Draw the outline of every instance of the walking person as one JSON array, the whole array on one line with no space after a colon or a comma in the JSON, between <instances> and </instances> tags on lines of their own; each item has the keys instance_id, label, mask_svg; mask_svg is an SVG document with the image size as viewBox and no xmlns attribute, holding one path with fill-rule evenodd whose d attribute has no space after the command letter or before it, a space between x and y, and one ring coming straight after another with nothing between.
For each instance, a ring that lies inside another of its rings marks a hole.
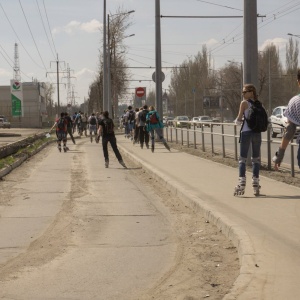
<instances>
[{"instance_id":1,"label":"walking person","mask_svg":"<svg viewBox=\"0 0 300 300\"><path fill-rule=\"evenodd\" d=\"M73 123L72 119L66 111L65 116L66 121L67 119L67 132L70 136L73 143L74 144L76 144L75 140L73 136Z\"/></svg>"},{"instance_id":2,"label":"walking person","mask_svg":"<svg viewBox=\"0 0 300 300\"><path fill-rule=\"evenodd\" d=\"M149 149L149 134L146 128L146 117L149 111L147 105L144 105L142 110L138 113L137 124L139 134L140 146L142 150L145 142L147 149Z\"/></svg>"},{"instance_id":3,"label":"walking person","mask_svg":"<svg viewBox=\"0 0 300 300\"><path fill-rule=\"evenodd\" d=\"M259 195L259 191L261 187L259 184L260 159L261 141L261 132L254 132L249 126L246 120L249 114L249 109L258 98L255 86L252 84L244 84L242 93L243 95L243 100L241 101L238 115L235 121L236 125L241 125L240 140L239 170L239 179L238 184L235 188L234 195L243 195L245 191L246 183L246 165L248 152L251 145L252 153L251 157L252 165L252 185L255 195Z\"/></svg>"},{"instance_id":4,"label":"walking person","mask_svg":"<svg viewBox=\"0 0 300 300\"><path fill-rule=\"evenodd\" d=\"M285 151L290 141L293 139L296 132L296 127L300 125L300 95L298 94L290 99L286 109L284 112L284 116L288 119L287 125L285 128L281 143L278 150L273 158L273 162L275 163L275 170L278 170L284 157ZM300 167L300 143L299 145L297 157L299 169ZM300 88L300 69L298 69L297 74L297 83ZM299 144L299 135L297 141Z\"/></svg>"},{"instance_id":5,"label":"walking person","mask_svg":"<svg viewBox=\"0 0 300 300\"><path fill-rule=\"evenodd\" d=\"M146 117L146 129L149 133L151 138L151 151L154 152L155 146L155 133L157 134L161 142L163 142L164 146L170 151L170 148L163 136L163 127L164 127L163 123L160 119L160 117L156 110L155 110L154 106L149 106L149 111Z\"/></svg>"},{"instance_id":6,"label":"walking person","mask_svg":"<svg viewBox=\"0 0 300 300\"><path fill-rule=\"evenodd\" d=\"M62 112L60 118L58 118L52 127L49 131L49 134L55 128L56 128L57 142L58 149L61 153L61 143L63 140L63 148L64 152L67 152L67 121L65 118L65 114L66 113Z\"/></svg>"},{"instance_id":7,"label":"walking person","mask_svg":"<svg viewBox=\"0 0 300 300\"><path fill-rule=\"evenodd\" d=\"M125 168L127 168L118 149L117 144L117 143L114 131L114 125L113 121L110 117L109 119L109 115L108 111L106 111L102 114L104 118L100 121L99 126L99 132L102 137L103 155L104 153L105 163L105 167L108 168L109 166L108 141L110 143L113 150L120 164Z\"/></svg>"}]
</instances>

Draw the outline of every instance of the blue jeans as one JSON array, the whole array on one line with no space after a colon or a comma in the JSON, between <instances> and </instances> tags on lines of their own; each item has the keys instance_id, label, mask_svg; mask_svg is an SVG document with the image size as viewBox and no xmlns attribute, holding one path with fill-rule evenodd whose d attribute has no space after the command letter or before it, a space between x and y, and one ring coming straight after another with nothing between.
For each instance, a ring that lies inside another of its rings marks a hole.
<instances>
[{"instance_id":1,"label":"blue jeans","mask_svg":"<svg viewBox=\"0 0 300 300\"><path fill-rule=\"evenodd\" d=\"M240 145L239 169L239 177L245 177L246 171L246 165L247 157L250 146L251 144L252 148L252 153L251 157L252 165L252 169L253 177L259 177L260 161L261 136L261 133L257 133L250 131L244 131L246 132L241 132Z\"/></svg>"}]
</instances>

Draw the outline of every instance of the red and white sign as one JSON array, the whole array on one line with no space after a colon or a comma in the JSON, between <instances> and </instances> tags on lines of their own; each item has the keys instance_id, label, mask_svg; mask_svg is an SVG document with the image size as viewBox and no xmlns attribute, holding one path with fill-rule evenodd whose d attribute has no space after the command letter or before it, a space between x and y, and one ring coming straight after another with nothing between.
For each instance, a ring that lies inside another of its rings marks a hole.
<instances>
[{"instance_id":1,"label":"red and white sign","mask_svg":"<svg viewBox=\"0 0 300 300\"><path fill-rule=\"evenodd\" d=\"M145 88L141 87L137 87L139 88L136 88L135 92L137 97L138 97L142 98L145 94Z\"/></svg>"}]
</instances>

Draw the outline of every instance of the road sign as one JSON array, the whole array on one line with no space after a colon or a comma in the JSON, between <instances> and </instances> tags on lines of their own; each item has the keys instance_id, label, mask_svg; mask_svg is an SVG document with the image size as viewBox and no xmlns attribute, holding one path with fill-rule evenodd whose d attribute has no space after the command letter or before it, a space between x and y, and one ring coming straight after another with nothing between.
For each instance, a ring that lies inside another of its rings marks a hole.
<instances>
[{"instance_id":1,"label":"road sign","mask_svg":"<svg viewBox=\"0 0 300 300\"><path fill-rule=\"evenodd\" d=\"M145 89L143 87L140 87L136 88L135 92L137 97L142 98L145 94Z\"/></svg>"},{"instance_id":2,"label":"road sign","mask_svg":"<svg viewBox=\"0 0 300 300\"><path fill-rule=\"evenodd\" d=\"M161 73L161 81L163 82L165 79L165 75L162 71ZM155 71L152 75L152 79L155 83L156 76L156 72Z\"/></svg>"}]
</instances>

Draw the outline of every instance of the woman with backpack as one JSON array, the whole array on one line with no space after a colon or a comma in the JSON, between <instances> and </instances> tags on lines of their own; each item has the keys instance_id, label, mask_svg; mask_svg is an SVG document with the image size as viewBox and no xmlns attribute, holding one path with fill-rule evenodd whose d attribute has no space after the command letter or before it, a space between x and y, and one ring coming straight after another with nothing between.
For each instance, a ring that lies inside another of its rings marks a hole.
<instances>
[{"instance_id":1,"label":"woman with backpack","mask_svg":"<svg viewBox=\"0 0 300 300\"><path fill-rule=\"evenodd\" d=\"M170 148L163 136L163 127L164 127L163 123L160 119L160 117L156 110L155 110L154 106L150 106L146 118L146 129L149 133L151 138L151 151L154 152L155 144L155 131L158 136L161 142L163 142L164 146L170 151Z\"/></svg>"},{"instance_id":2,"label":"woman with backpack","mask_svg":"<svg viewBox=\"0 0 300 300\"><path fill-rule=\"evenodd\" d=\"M246 121L249 115L249 109L258 99L256 88L253 84L244 84L242 93L244 98L241 102L238 115L235 121L235 125L241 125L240 140L239 170L239 179L238 184L235 188L234 195L243 195L245 191L246 181L246 165L248 153L251 144L252 153L251 157L252 163L252 185L255 196L259 195L260 186L259 183L260 158L261 140L261 132L256 132L250 128L248 122Z\"/></svg>"}]
</instances>

